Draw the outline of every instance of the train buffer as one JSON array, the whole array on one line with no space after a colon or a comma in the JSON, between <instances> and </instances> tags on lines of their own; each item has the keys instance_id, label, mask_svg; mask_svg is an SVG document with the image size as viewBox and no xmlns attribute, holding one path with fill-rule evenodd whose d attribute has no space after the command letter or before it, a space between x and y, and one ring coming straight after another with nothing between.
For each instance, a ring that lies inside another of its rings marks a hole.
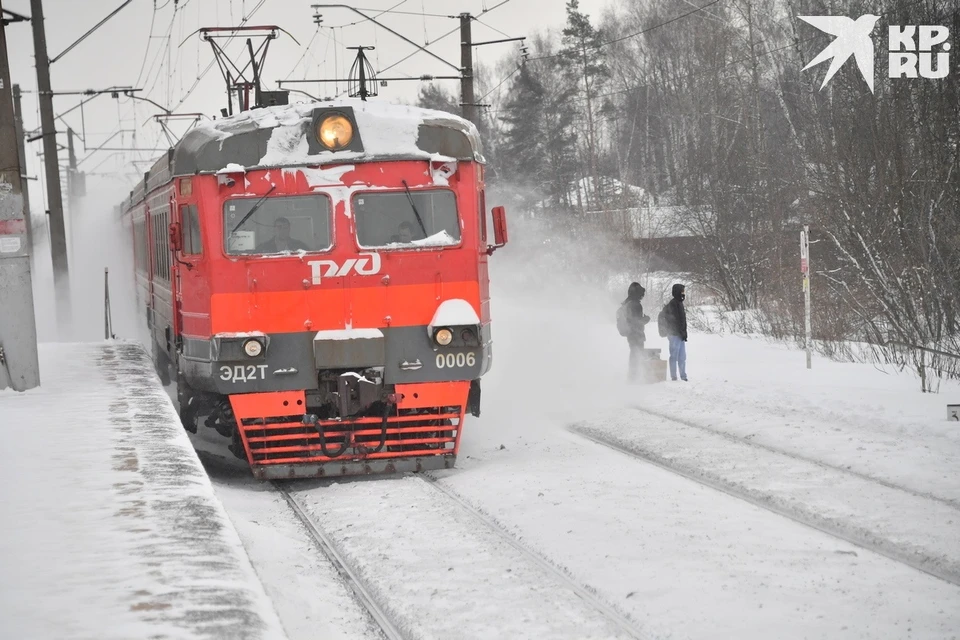
<instances>
[{"instance_id":1,"label":"train buffer","mask_svg":"<svg viewBox=\"0 0 960 640\"><path fill-rule=\"evenodd\" d=\"M41 387L24 392L0 391L0 423L8 454L0 470L0 565L5 570L0 589L0 614L6 638L286 638L278 618L228 518L142 346L131 342L110 342L97 344L45 344L40 347Z\"/></svg>"}]
</instances>

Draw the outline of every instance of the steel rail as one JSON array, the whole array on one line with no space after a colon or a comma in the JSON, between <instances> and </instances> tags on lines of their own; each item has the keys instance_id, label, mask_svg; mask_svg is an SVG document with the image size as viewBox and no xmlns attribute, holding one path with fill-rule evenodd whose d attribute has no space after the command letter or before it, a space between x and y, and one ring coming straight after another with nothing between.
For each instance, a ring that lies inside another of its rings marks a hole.
<instances>
[{"instance_id":1,"label":"steel rail","mask_svg":"<svg viewBox=\"0 0 960 640\"><path fill-rule=\"evenodd\" d=\"M408 640L380 605L354 569L338 550L328 535L314 521L300 504L294 495L280 483L273 482L274 486L284 498L297 518L303 525L323 555L331 562L353 592L359 602L367 611L388 640Z\"/></svg>"},{"instance_id":2,"label":"steel rail","mask_svg":"<svg viewBox=\"0 0 960 640\"><path fill-rule=\"evenodd\" d=\"M425 480L428 485L453 501L541 569L595 608L598 612L630 637L645 640L654 636L641 630L628 618L611 605L604 601L592 590L580 584L572 577L535 551L530 549L502 526L496 520L468 502L456 492L442 484L432 472L422 472L417 475Z\"/></svg>"},{"instance_id":3,"label":"steel rail","mask_svg":"<svg viewBox=\"0 0 960 640\"><path fill-rule=\"evenodd\" d=\"M811 529L848 543L864 550L875 553L888 559L953 585L960 585L960 577L951 572L924 566L907 550L888 549L836 528L823 525L815 519L791 509L778 506L757 498L720 479L715 479L702 476L682 468L659 456L646 454L573 427L568 427L569 431L596 444L624 455L638 461L654 465L664 470L748 503L759 508L781 516Z\"/></svg>"}]
</instances>

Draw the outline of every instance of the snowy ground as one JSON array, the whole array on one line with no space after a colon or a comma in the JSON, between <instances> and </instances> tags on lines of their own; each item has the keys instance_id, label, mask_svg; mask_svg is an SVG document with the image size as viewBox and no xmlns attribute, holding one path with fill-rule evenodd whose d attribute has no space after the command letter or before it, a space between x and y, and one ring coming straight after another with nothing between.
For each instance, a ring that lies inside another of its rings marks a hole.
<instances>
[{"instance_id":1,"label":"snowy ground","mask_svg":"<svg viewBox=\"0 0 960 640\"><path fill-rule=\"evenodd\" d=\"M434 473L440 484L495 523L489 526L418 478L292 484L292 488L410 638L487 637L617 637L622 634L598 608L575 600L554 574L558 571L629 622L636 637L839 638L956 638L960 632L960 512L955 471L960 449L958 429L945 421L945 403L960 395L960 386L945 384L940 395L923 395L912 376L815 358L813 371L806 371L803 353L758 339L692 334L689 346L689 384L625 385L626 346L611 324L612 309L587 309L577 297L533 300L503 294L494 302L496 364L484 384L483 416L468 420L457 470ZM267 591L289 606L277 608L292 638L310 638L310 624L293 631L294 623L333 616L337 629L328 637L377 638L368 616L351 605L349 588L331 572L274 490L221 467L237 464L207 464ZM573 426L651 456L659 465L621 454L570 431ZM510 544L507 537L555 569L548 572ZM199 446L216 452L216 437L207 434ZM318 595L309 603L301 602L305 583Z\"/></svg>"},{"instance_id":2,"label":"snowy ground","mask_svg":"<svg viewBox=\"0 0 960 640\"><path fill-rule=\"evenodd\" d=\"M7 638L286 638L274 609L258 581L234 531L157 380L144 352L136 344L41 344L40 359L42 388L23 393L0 392L0 423L9 451L0 470L0 568L0 636Z\"/></svg>"},{"instance_id":3,"label":"snowy ground","mask_svg":"<svg viewBox=\"0 0 960 640\"><path fill-rule=\"evenodd\" d=\"M690 381L633 387L623 385L627 347L612 327L612 310L578 311L571 300L560 297L530 305L508 299L495 308L496 367L484 389L486 414L466 430L460 469L443 474L449 485L638 619L657 623L688 637L954 637L960 629L960 588L677 475L602 448L565 430L574 422L643 442L645 433L668 442L695 467L737 469L741 484L760 490L796 491L795 478L778 476L782 469L757 467L753 448L724 450L719 461L712 441L670 433L677 425L631 407L647 407L796 454L862 473L843 477L866 487L860 497L821 492L797 482L808 504L899 541L916 540L955 563L960 559L960 513L949 503L898 491L900 502L886 503L882 484L866 486L870 477L946 500L956 496L960 430L946 421L945 402L960 396L960 387L950 384L940 396L921 395L913 377L883 373L865 365L839 364L816 358L813 371L806 371L803 353L754 339L692 335L688 348ZM647 347L664 341L650 334Z\"/></svg>"},{"instance_id":4,"label":"snowy ground","mask_svg":"<svg viewBox=\"0 0 960 640\"><path fill-rule=\"evenodd\" d=\"M289 484L290 489L407 638L570 638L597 637L715 638L960 638L960 426L946 421L945 403L960 403L960 384L944 383L938 395L922 395L912 374L814 358L813 371L806 371L804 353L763 339L691 333L688 351L690 381L643 386L623 384L628 349L612 324L616 302L538 270L537 260L507 248L493 257L494 367L484 380L482 418L468 418L457 469L434 474L436 485L417 477ZM204 428L193 440L259 580L245 586L253 603L267 593L288 637L354 640L383 637L368 613L272 484L255 482L216 434ZM113 506L94 505L64 513L87 476L70 467L76 488L27 464L41 454L19 451L2 476L7 486L27 482L52 493L38 508L4 497L5 520L61 518L66 526L52 531L30 524L16 544L37 550L12 564L26 590L16 592L5 582L2 614L36 605L25 595L50 586L42 576L27 575L26 564L45 549L100 542L106 572L90 580L91 566L64 562L51 577L58 603L79 584L96 586L81 597L91 602L112 595L119 569L111 522L83 519ZM180 604L168 610L112 610L118 638L148 615L180 615ZM81 443L61 437L50 458L75 467L89 458ZM512 280L519 272L556 286L520 291ZM73 609L65 607L20 633L63 623ZM87 317L85 339L97 339L99 314L92 304ZM137 314L118 305L114 317L129 326ZM117 292L123 291L123 267L110 264ZM87 271L102 275L101 257L92 256ZM631 456L592 441L580 433L617 445ZM666 347L651 329L647 347ZM2 540L6 568L11 542ZM95 288L78 299L96 298Z\"/></svg>"}]
</instances>

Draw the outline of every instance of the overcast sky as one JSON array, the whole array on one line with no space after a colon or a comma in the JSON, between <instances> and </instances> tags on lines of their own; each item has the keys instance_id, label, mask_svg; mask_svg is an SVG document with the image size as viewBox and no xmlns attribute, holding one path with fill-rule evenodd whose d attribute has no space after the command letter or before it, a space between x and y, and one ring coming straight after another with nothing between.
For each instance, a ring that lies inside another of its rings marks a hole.
<instances>
[{"instance_id":1,"label":"overcast sky","mask_svg":"<svg viewBox=\"0 0 960 640\"><path fill-rule=\"evenodd\" d=\"M417 49L347 9L321 9L325 27L318 32L312 20L314 0L135 0L50 69L54 91L100 89L115 85L142 88L142 95L179 112L217 113L225 103L224 82L216 65L202 75L214 58L209 44L193 33L200 27L236 25L249 14L248 25L277 25L290 32L271 43L264 72L265 88L276 88L276 79L345 76L354 55L345 46L377 45L369 55L376 69L384 69ZM430 51L458 66L460 56L458 31L442 39L444 34L459 27L459 21L445 17L467 11L480 18L473 25L474 41L533 35L549 28L560 29L565 21L565 0L509 0L499 7L501 0L357 0L344 3L373 15L387 9L418 14L386 13L376 19L418 44L430 43ZM148 166L131 162L159 155L148 150L134 156L109 152L87 153L122 128L107 146L151 148L165 146L160 128L149 119L160 110L146 103L112 99L108 93L64 117L77 134L86 133L86 141L77 141L81 170L105 175L87 177L90 188L96 188L96 181L110 181L125 190L135 178L117 174L141 172ZM44 8L49 57L53 57L121 4L122 0L44 0ZM15 23L6 28L12 80L27 93L36 89L32 35L28 23ZM386 72L390 76L450 75L457 72L426 54L418 53ZM475 48L476 60L491 67L502 57L516 54L520 43L507 43ZM394 82L381 89L380 99L410 102L416 98L419 82ZM24 93L25 129L35 129L39 123L36 94ZM595 19L613 0L581 0L581 9ZM29 175L38 175L40 143L27 146ZM55 97L55 113L62 113L79 102L80 96ZM30 0L4 0L3 7L29 16ZM39 183L32 182L33 211L42 207ZM317 83L301 87L314 95L325 95ZM238 55L245 45L239 38L227 50ZM458 93L459 83L446 80L443 85Z\"/></svg>"}]
</instances>

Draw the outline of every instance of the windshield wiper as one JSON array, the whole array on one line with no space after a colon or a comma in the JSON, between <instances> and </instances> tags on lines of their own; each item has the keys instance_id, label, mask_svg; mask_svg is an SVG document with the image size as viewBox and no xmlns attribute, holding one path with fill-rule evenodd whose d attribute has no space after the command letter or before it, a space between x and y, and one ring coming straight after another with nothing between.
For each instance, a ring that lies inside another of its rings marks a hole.
<instances>
[{"instance_id":1,"label":"windshield wiper","mask_svg":"<svg viewBox=\"0 0 960 640\"><path fill-rule=\"evenodd\" d=\"M420 214L415 204L412 196L411 191L405 180L403 180L402 183L405 188L405 192L412 209L416 217L422 231L424 238L428 237L426 229Z\"/></svg>"},{"instance_id":2,"label":"windshield wiper","mask_svg":"<svg viewBox=\"0 0 960 640\"><path fill-rule=\"evenodd\" d=\"M231 235L237 231L258 209L269 195L275 190L276 186L275 183L255 204L251 209L233 229Z\"/></svg>"}]
</instances>

